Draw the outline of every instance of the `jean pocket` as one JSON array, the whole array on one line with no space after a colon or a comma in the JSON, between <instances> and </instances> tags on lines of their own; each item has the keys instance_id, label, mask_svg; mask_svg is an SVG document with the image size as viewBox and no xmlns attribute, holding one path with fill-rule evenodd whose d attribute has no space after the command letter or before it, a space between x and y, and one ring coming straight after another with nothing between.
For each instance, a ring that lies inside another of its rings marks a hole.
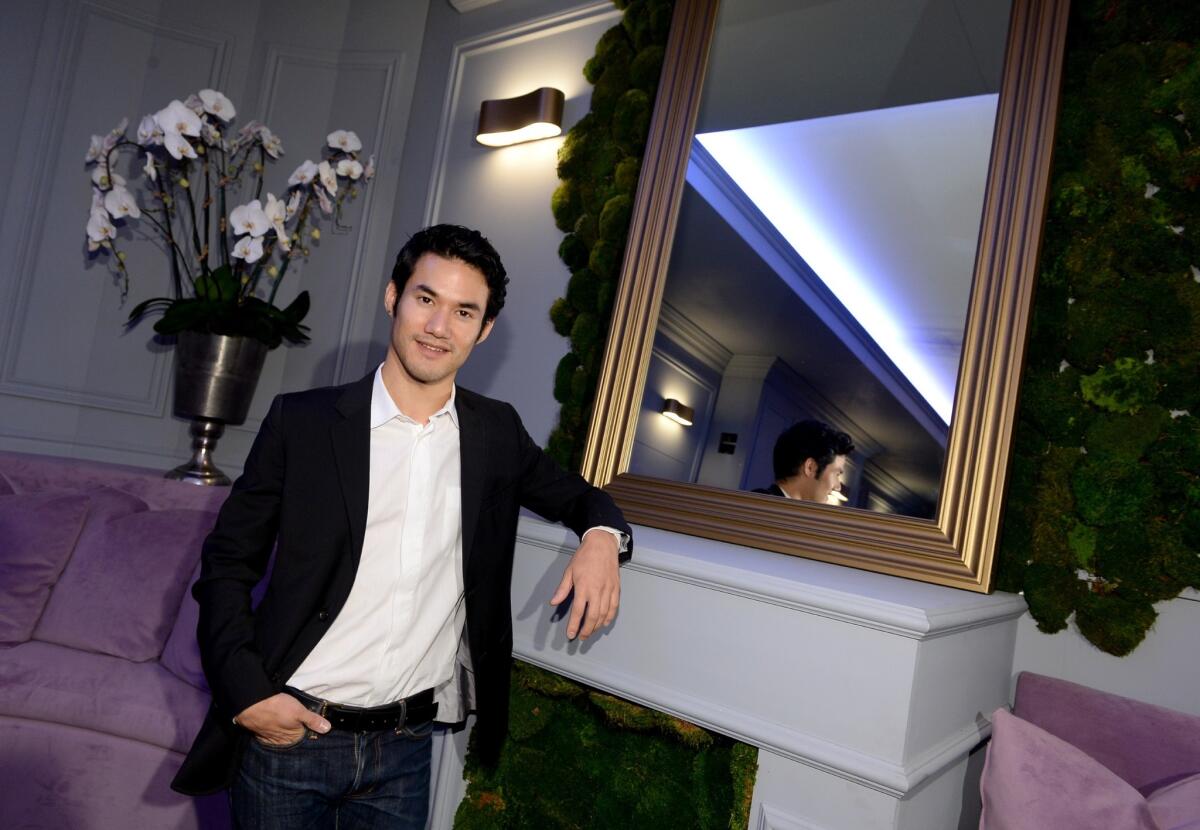
<instances>
[{"instance_id":1,"label":"jean pocket","mask_svg":"<svg viewBox=\"0 0 1200 830\"><path fill-rule=\"evenodd\" d=\"M256 735L252 735L252 743L256 746L263 749L271 751L286 751L294 749L300 746L310 737L316 737L317 734L306 728L302 734L295 740L288 743L282 744L268 743Z\"/></svg>"}]
</instances>

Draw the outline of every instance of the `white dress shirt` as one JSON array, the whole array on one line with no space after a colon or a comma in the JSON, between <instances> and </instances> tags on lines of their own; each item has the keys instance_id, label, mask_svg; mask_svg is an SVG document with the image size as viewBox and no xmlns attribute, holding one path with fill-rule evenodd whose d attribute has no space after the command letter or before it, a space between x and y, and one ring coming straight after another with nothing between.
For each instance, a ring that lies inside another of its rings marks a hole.
<instances>
[{"instance_id":1,"label":"white dress shirt","mask_svg":"<svg viewBox=\"0 0 1200 830\"><path fill-rule=\"evenodd\" d=\"M453 678L459 641L465 622L461 526L460 442L454 390L446 404L423 425L399 411L382 381L382 366L375 374L370 416L370 470L366 529L358 570L347 601L324 636L291 677L288 685L330 702L367 707L390 703L428 688L442 686Z\"/></svg>"}]
</instances>

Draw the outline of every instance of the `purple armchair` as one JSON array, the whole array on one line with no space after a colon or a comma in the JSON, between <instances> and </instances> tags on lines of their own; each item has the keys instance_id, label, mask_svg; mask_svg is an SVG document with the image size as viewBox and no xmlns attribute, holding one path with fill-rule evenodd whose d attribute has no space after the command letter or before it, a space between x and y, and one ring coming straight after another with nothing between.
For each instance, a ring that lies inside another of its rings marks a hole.
<instances>
[{"instance_id":1,"label":"purple armchair","mask_svg":"<svg viewBox=\"0 0 1200 830\"><path fill-rule=\"evenodd\" d=\"M1200 830L1200 718L1046 676L1023 672L1019 677L1013 714L1001 709L994 714L993 733L981 782L983 806L980 830L1100 830Z\"/></svg>"},{"instance_id":2,"label":"purple armchair","mask_svg":"<svg viewBox=\"0 0 1200 830\"><path fill-rule=\"evenodd\" d=\"M0 452L0 782L0 828L172 828L229 827L228 807L223 797L195 800L173 793L168 786L210 704L195 639L197 609L187 590L197 573L200 545L227 490L165 481L159 473L107 464Z\"/></svg>"}]
</instances>

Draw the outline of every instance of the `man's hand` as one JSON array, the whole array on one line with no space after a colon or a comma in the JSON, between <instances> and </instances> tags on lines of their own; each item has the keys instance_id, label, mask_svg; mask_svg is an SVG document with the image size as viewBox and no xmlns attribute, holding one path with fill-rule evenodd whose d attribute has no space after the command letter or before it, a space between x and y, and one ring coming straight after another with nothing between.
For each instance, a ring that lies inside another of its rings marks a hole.
<instances>
[{"instance_id":1,"label":"man's hand","mask_svg":"<svg viewBox=\"0 0 1200 830\"><path fill-rule=\"evenodd\" d=\"M569 640L579 635L586 639L601 626L609 625L614 619L619 605L620 585L618 566L618 542L614 535L604 530L595 530L585 534L577 550L566 567L563 577L550 601L551 605L558 606L574 591L566 632Z\"/></svg>"},{"instance_id":2,"label":"man's hand","mask_svg":"<svg viewBox=\"0 0 1200 830\"><path fill-rule=\"evenodd\" d=\"M331 727L328 721L308 709L294 697L285 693L280 693L251 705L236 716L234 722L253 733L263 744L286 745L297 741L304 736L306 727L318 733L327 733Z\"/></svg>"}]
</instances>

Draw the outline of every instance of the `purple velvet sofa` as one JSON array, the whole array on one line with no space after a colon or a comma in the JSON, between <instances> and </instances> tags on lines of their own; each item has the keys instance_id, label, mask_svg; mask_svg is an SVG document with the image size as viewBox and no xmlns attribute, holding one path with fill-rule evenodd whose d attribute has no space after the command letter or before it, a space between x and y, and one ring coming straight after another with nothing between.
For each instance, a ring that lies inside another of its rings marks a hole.
<instances>
[{"instance_id":1,"label":"purple velvet sofa","mask_svg":"<svg viewBox=\"0 0 1200 830\"><path fill-rule=\"evenodd\" d=\"M1200 830L1200 718L1050 677L1025 672L1020 675L1012 714L1001 708L993 715L993 731L981 784L983 808L980 830L1100 830Z\"/></svg>"},{"instance_id":2,"label":"purple velvet sofa","mask_svg":"<svg viewBox=\"0 0 1200 830\"><path fill-rule=\"evenodd\" d=\"M227 491L167 481L157 472L101 463L0 452L0 783L0 828L167 828L228 827L228 807L223 796L194 800L174 793L168 786L210 703L195 642L196 608L188 589L197 572L201 544Z\"/></svg>"}]
</instances>

